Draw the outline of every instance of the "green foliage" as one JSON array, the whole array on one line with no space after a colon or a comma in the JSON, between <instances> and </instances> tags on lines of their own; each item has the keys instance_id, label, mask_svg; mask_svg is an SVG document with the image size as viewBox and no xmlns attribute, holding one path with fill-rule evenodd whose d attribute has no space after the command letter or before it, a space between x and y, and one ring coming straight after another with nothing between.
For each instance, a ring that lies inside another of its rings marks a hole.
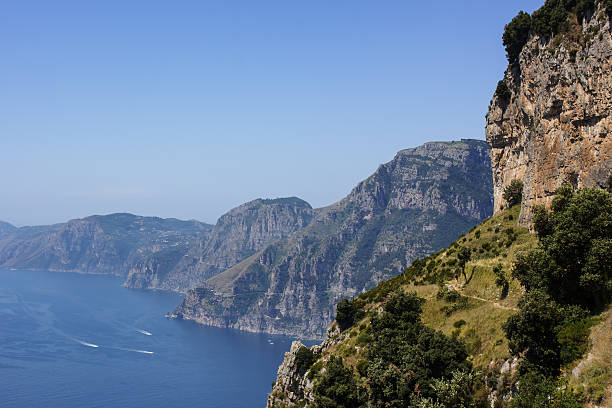
<instances>
[{"instance_id":1,"label":"green foliage","mask_svg":"<svg viewBox=\"0 0 612 408\"><path fill-rule=\"evenodd\" d=\"M531 16L527 13L520 11L505 27L502 39L506 52L509 63L513 65L518 63L520 53L523 47L528 42L531 26Z\"/></svg>"},{"instance_id":2,"label":"green foliage","mask_svg":"<svg viewBox=\"0 0 612 408\"><path fill-rule=\"evenodd\" d=\"M508 208L521 203L522 197L522 193L524 185L522 181L517 179L513 179L510 183L504 190L502 197L507 202Z\"/></svg>"},{"instance_id":3,"label":"green foliage","mask_svg":"<svg viewBox=\"0 0 612 408\"><path fill-rule=\"evenodd\" d=\"M314 406L317 408L356 408L364 405L366 398L366 393L363 387L359 385L350 369L344 367L342 357L331 356L325 367L326 369L324 373L314 387Z\"/></svg>"},{"instance_id":4,"label":"green foliage","mask_svg":"<svg viewBox=\"0 0 612 408\"><path fill-rule=\"evenodd\" d=\"M367 375L367 370L369 366L369 361L364 359L362 359L356 364L356 368L361 377L366 377Z\"/></svg>"},{"instance_id":5,"label":"green foliage","mask_svg":"<svg viewBox=\"0 0 612 408\"><path fill-rule=\"evenodd\" d=\"M526 254L518 255L513 271L513 276L519 280L527 290L536 289L544 290L555 300L563 304L576 304L594 312L609 302L611 293L612 267L612 194L600 189L587 188L575 193L570 186L563 186L551 204L552 212L548 213L545 209L537 208L536 230L540 239L540 246Z\"/></svg>"},{"instance_id":6,"label":"green foliage","mask_svg":"<svg viewBox=\"0 0 612 408\"><path fill-rule=\"evenodd\" d=\"M310 348L303 346L298 349L296 354L295 361L296 366L299 373L303 375L313 364L317 359L316 355L312 352Z\"/></svg>"},{"instance_id":7,"label":"green foliage","mask_svg":"<svg viewBox=\"0 0 612 408\"><path fill-rule=\"evenodd\" d=\"M556 380L546 376L536 370L529 370L521 376L518 395L515 396L511 404L512 408L578 408L583 406L580 400L566 385Z\"/></svg>"},{"instance_id":8,"label":"green foliage","mask_svg":"<svg viewBox=\"0 0 612 408\"><path fill-rule=\"evenodd\" d=\"M385 306L384 311L379 315L372 318L373 340L368 351L368 359L370 363L368 370L368 384L370 388L370 403L372 407L402 407L408 405L419 389L422 396L433 396L430 386L435 378L450 378L454 370L469 371L471 367L467 359L467 354L462 343L455 339L449 338L442 333L426 327L420 320L422 300L413 293L407 294L400 293L395 295Z\"/></svg>"},{"instance_id":9,"label":"green foliage","mask_svg":"<svg viewBox=\"0 0 612 408\"><path fill-rule=\"evenodd\" d=\"M503 299L508 296L509 286L509 282L506 277L503 271L503 265L500 263L493 268L493 272L496 276L495 283L501 290L500 298Z\"/></svg>"},{"instance_id":10,"label":"green foliage","mask_svg":"<svg viewBox=\"0 0 612 408\"><path fill-rule=\"evenodd\" d=\"M522 11L506 25L502 38L503 44L506 50L508 60L511 65L517 65L520 53L522 49L527 42L531 33L539 34L543 39L549 39L557 34L565 32L569 29L570 25L569 17L571 12L577 15L578 22L582 22L588 12L594 11L596 2L603 3L609 16L612 16L612 0L546 0L545 4L531 15Z\"/></svg>"},{"instance_id":11,"label":"green foliage","mask_svg":"<svg viewBox=\"0 0 612 408\"><path fill-rule=\"evenodd\" d=\"M339 326L341 331L343 331L350 327L357 321L362 318L364 314L362 309L357 306L357 301L344 298L337 304L336 309L336 320Z\"/></svg>"},{"instance_id":12,"label":"green foliage","mask_svg":"<svg viewBox=\"0 0 612 408\"><path fill-rule=\"evenodd\" d=\"M512 407L574 407L579 406L577 397L565 388L560 388L554 379L558 376L560 368L569 364L584 355L588 347L588 337L593 320L588 318L589 313L597 312L610 301L612 281L612 195L603 189L588 188L575 192L570 185L564 185L558 191L549 211L542 207L534 208L534 227L539 238L539 246L517 257L511 274L527 289L519 304L519 312L508 319L503 328L509 341L509 347L512 354L525 357L520 367L520 391L512 403Z\"/></svg>"},{"instance_id":13,"label":"green foliage","mask_svg":"<svg viewBox=\"0 0 612 408\"><path fill-rule=\"evenodd\" d=\"M526 292L519 304L519 312L508 319L503 328L509 341L510 351L515 355L523 354L525 358L527 366L536 368L546 375L556 375L560 367L568 364L581 357L586 350L589 330L593 322L588 319L585 311L578 306L563 306L554 301L545 293L537 289Z\"/></svg>"},{"instance_id":14,"label":"green foliage","mask_svg":"<svg viewBox=\"0 0 612 408\"><path fill-rule=\"evenodd\" d=\"M435 395L435 399L423 399L417 403L417 407L445 407L466 408L487 407L486 400L477 401L474 396L478 381L476 376L472 372L458 371L454 371L450 379L437 379L432 382L431 387Z\"/></svg>"},{"instance_id":15,"label":"green foliage","mask_svg":"<svg viewBox=\"0 0 612 408\"><path fill-rule=\"evenodd\" d=\"M584 355L588 349L588 339L593 322L593 319L583 319L585 318L574 321L570 321L561 327L557 336L561 349L560 355L562 364L567 365L578 359Z\"/></svg>"},{"instance_id":16,"label":"green foliage","mask_svg":"<svg viewBox=\"0 0 612 408\"><path fill-rule=\"evenodd\" d=\"M460 328L466 324L466 321L462 319L458 320L453 323L453 327L458 328Z\"/></svg>"},{"instance_id":17,"label":"green foliage","mask_svg":"<svg viewBox=\"0 0 612 408\"><path fill-rule=\"evenodd\" d=\"M565 4L570 3L563 0L547 0L543 6L532 14L532 28L536 33L545 38L549 38L567 29L568 12L572 9Z\"/></svg>"}]
</instances>

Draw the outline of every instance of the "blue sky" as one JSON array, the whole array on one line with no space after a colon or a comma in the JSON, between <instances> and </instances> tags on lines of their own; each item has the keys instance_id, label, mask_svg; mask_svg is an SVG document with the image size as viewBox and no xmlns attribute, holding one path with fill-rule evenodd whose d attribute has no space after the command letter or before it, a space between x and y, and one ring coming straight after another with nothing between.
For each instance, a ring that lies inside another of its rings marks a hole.
<instances>
[{"instance_id":1,"label":"blue sky","mask_svg":"<svg viewBox=\"0 0 612 408\"><path fill-rule=\"evenodd\" d=\"M484 139L484 116L497 81L502 77L506 62L501 40L503 26L521 9L532 13L544 1L428 1L422 2L394 1L232 1L19 1L0 3L0 219L19 225L53 223L88 215L125 211L145 215L197 219L212 223L228 209L257 197L299 196L318 208L335 202L399 150L435 140Z\"/></svg>"}]
</instances>

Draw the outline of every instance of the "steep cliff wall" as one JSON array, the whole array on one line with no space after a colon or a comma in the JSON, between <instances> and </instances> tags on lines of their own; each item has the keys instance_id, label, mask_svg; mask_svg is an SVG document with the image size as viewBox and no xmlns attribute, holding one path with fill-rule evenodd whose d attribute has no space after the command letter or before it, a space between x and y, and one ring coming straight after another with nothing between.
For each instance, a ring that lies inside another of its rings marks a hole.
<instances>
[{"instance_id":1,"label":"steep cliff wall","mask_svg":"<svg viewBox=\"0 0 612 408\"><path fill-rule=\"evenodd\" d=\"M203 283L207 279L235 265L272 242L285 238L308 225L312 219L314 211L308 203L296 197L269 200L259 199L240 205L220 217L215 226L201 239L188 242L184 245L156 253L136 263L130 269L124 286L135 288L166 289L180 291L185 291Z\"/></svg>"},{"instance_id":2,"label":"steep cliff wall","mask_svg":"<svg viewBox=\"0 0 612 408\"><path fill-rule=\"evenodd\" d=\"M586 13L580 21L571 13L569 30L550 38L532 34L520 53L518 65L510 66L503 79L509 93L497 91L490 104L486 122L486 137L491 147L491 160L493 168L495 213L504 206L503 189L514 179L524 180L522 209L520 223L528 224L534 204L549 204L557 188L567 181L578 187L599 185L604 187L612 170L612 119L610 115L612 107L612 41L609 18L602 6L594 13Z\"/></svg>"},{"instance_id":3,"label":"steep cliff wall","mask_svg":"<svg viewBox=\"0 0 612 408\"><path fill-rule=\"evenodd\" d=\"M467 140L448 143L432 143L399 152L391 162L383 165L370 177L357 185L349 195L339 202L319 211L309 226L286 239L271 245L230 269L208 280L204 286L190 291L183 302L175 311L175 316L208 325L254 331L320 338L333 318L335 303L343 297L351 297L404 270L412 260L436 251L492 213L489 149L484 141Z\"/></svg>"}]
</instances>

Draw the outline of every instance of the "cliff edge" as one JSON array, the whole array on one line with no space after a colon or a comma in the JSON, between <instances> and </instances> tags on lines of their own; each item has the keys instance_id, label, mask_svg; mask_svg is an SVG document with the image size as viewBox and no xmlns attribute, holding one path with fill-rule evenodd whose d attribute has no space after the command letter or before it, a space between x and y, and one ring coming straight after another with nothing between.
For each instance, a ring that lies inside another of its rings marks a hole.
<instances>
[{"instance_id":1,"label":"cliff edge","mask_svg":"<svg viewBox=\"0 0 612 408\"><path fill-rule=\"evenodd\" d=\"M597 6L594 11L569 15L568 24L563 31L552 37L542 36L531 30L517 60L511 63L490 104L486 120L486 138L491 148L494 189L494 212L499 212L504 206L502 195L505 187L514 179L524 180L522 208L519 222L523 225L529 224L532 207L537 204L550 204L557 188L567 181L579 189L586 186L605 186L612 171L612 119L610 115L612 104L612 40L609 16L603 6Z\"/></svg>"}]
</instances>

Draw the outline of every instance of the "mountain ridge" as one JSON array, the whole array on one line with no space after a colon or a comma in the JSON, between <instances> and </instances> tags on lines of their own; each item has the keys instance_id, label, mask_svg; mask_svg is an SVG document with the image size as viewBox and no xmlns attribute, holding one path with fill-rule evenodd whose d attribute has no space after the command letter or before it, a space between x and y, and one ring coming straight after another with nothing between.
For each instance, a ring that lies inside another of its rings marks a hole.
<instances>
[{"instance_id":1,"label":"mountain ridge","mask_svg":"<svg viewBox=\"0 0 612 408\"><path fill-rule=\"evenodd\" d=\"M184 301L174 312L173 316L214 326L320 338L334 315L330 305L342 297L353 296L382 280L400 273L412 259L440 248L448 239L441 230L450 230L451 235L458 235L492 212L489 151L485 141L464 140L457 142L432 142L410 149L403 149L389 162L382 165L368 178L357 184L344 199L318 210L311 224L294 234L286 240L271 244L257 254L212 278L199 288L189 291Z\"/></svg>"}]
</instances>

